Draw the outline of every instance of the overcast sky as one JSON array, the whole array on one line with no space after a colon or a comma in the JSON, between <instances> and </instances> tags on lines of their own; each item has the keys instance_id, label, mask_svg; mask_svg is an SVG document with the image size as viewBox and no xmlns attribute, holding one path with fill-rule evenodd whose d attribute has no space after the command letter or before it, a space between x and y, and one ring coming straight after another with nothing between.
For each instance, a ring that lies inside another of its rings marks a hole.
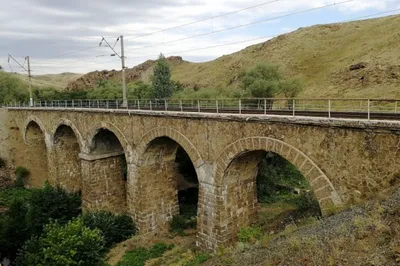
<instances>
[{"instance_id":1,"label":"overcast sky","mask_svg":"<svg viewBox=\"0 0 400 266\"><path fill-rule=\"evenodd\" d=\"M95 70L112 69L121 69L120 60L116 57L110 57L111 49L99 46L102 34L113 46L119 34L125 35L125 48L128 67L132 67L149 59L156 59L159 53L181 56L186 60L197 62L208 61L244 48L252 44L263 42L271 36L295 30L301 27L317 24L338 22L397 9L384 15L396 14L400 12L400 0L184 0L0 0L1 7L0 12L0 63L7 71L11 71L7 58L8 52L23 63L23 57L29 55L34 75L49 73L74 72L83 73ZM23 72L15 63L10 62L13 72ZM200 22L176 28L172 27L202 20ZM230 44L235 44L205 49L201 48ZM297 14L292 13L314 9L314 10ZM120 42L115 47L120 53Z\"/></svg>"}]
</instances>

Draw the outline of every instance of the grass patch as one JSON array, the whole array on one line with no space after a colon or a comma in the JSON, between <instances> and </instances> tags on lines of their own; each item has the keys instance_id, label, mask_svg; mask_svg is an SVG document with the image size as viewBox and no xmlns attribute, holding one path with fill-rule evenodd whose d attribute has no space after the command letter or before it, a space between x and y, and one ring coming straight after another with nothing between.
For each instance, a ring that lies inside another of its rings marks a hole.
<instances>
[{"instance_id":1,"label":"grass patch","mask_svg":"<svg viewBox=\"0 0 400 266\"><path fill-rule=\"evenodd\" d=\"M211 258L211 255L207 254L203 254L202 253L198 254L193 258L189 261L182 265L185 266L196 266L201 264L207 261Z\"/></svg>"},{"instance_id":2,"label":"grass patch","mask_svg":"<svg viewBox=\"0 0 400 266\"><path fill-rule=\"evenodd\" d=\"M138 248L133 250L126 253L122 259L117 265L118 266L144 266L146 262L147 261L151 259L157 258L162 256L166 251L170 250L175 246L171 245L167 245L163 243L155 243L150 249L142 248Z\"/></svg>"}]
</instances>

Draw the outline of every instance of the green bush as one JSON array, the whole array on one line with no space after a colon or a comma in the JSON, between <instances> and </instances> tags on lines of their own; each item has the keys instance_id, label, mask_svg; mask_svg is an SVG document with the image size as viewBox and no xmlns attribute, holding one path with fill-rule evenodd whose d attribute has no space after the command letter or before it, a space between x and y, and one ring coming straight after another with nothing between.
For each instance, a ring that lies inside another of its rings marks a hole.
<instances>
[{"instance_id":1,"label":"green bush","mask_svg":"<svg viewBox=\"0 0 400 266\"><path fill-rule=\"evenodd\" d=\"M31 233L34 235L40 235L43 230L44 226L52 220L56 220L61 224L65 224L73 218L78 216L81 212L81 197L76 193L69 193L64 189L60 187L51 187L47 181L43 189L34 189L29 202L30 206L29 210L27 214L27 219L31 229Z\"/></svg>"},{"instance_id":2,"label":"green bush","mask_svg":"<svg viewBox=\"0 0 400 266\"><path fill-rule=\"evenodd\" d=\"M138 248L133 250L126 253L122 259L117 265L118 266L144 266L147 260L160 257L167 251L173 248L173 245L167 245L163 243L156 243L156 244L152 246L153 247L149 249L143 248Z\"/></svg>"},{"instance_id":3,"label":"green bush","mask_svg":"<svg viewBox=\"0 0 400 266\"><path fill-rule=\"evenodd\" d=\"M13 200L8 210L5 215L0 215L0 259L5 258L12 260L16 257L17 252L23 245L26 240L26 235L28 235L28 230L29 230L25 215L27 211L27 207L25 203L21 199Z\"/></svg>"},{"instance_id":4,"label":"green bush","mask_svg":"<svg viewBox=\"0 0 400 266\"><path fill-rule=\"evenodd\" d=\"M170 231L176 233L180 235L184 235L185 234L184 231L186 229L195 228L197 224L197 223L196 219L185 215L177 215L175 216L174 216L170 223Z\"/></svg>"},{"instance_id":5,"label":"green bush","mask_svg":"<svg viewBox=\"0 0 400 266\"><path fill-rule=\"evenodd\" d=\"M18 265L33 266L44 266L50 265L54 266L85 265L105 265L102 259L104 252L104 240L99 230L89 228L84 225L82 220L78 218L71 221L65 225L61 225L57 223L51 223L45 227L43 235L37 240L34 239L27 242L17 259Z\"/></svg>"},{"instance_id":6,"label":"green bush","mask_svg":"<svg viewBox=\"0 0 400 266\"><path fill-rule=\"evenodd\" d=\"M211 256L207 254L197 254L196 256L189 261L184 264L184 266L197 266L207 261L211 258Z\"/></svg>"},{"instance_id":7,"label":"green bush","mask_svg":"<svg viewBox=\"0 0 400 266\"><path fill-rule=\"evenodd\" d=\"M0 168L6 167L6 161L2 158L0 156Z\"/></svg>"},{"instance_id":8,"label":"green bush","mask_svg":"<svg viewBox=\"0 0 400 266\"><path fill-rule=\"evenodd\" d=\"M240 230L238 234L239 241L245 243L254 243L259 240L260 240L262 236L262 232L261 228L257 227L247 227L240 229Z\"/></svg>"},{"instance_id":9,"label":"green bush","mask_svg":"<svg viewBox=\"0 0 400 266\"><path fill-rule=\"evenodd\" d=\"M129 238L134 235L136 231L133 221L131 217L127 215L122 215L114 214L110 212L102 211L92 212L83 215L83 221L86 226L92 229L98 229L102 234L104 238L106 248L111 248L115 244L123 241Z\"/></svg>"},{"instance_id":10,"label":"green bush","mask_svg":"<svg viewBox=\"0 0 400 266\"><path fill-rule=\"evenodd\" d=\"M16 179L14 183L14 187L23 188L24 186L24 180L29 174L29 170L23 167L17 167L15 171L16 177Z\"/></svg>"}]
</instances>

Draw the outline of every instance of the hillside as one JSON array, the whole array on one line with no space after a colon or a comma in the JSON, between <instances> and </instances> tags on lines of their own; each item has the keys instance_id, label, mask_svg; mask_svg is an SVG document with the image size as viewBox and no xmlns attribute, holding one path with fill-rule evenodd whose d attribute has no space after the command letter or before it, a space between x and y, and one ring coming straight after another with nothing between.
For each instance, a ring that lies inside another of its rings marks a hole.
<instances>
[{"instance_id":1,"label":"hillside","mask_svg":"<svg viewBox=\"0 0 400 266\"><path fill-rule=\"evenodd\" d=\"M170 58L173 79L182 83L185 87L192 88L196 86L200 88L234 88L240 85L238 78L241 71L255 65L260 62L268 62L279 65L287 76L302 76L308 85L301 97L374 97L379 98L400 97L400 34L398 30L400 23L400 15L381 18L351 22L326 25L318 25L305 28L301 28L294 32L280 36L266 42L255 45L233 54L223 56L213 61L202 63L192 63L184 61L179 57ZM90 89L101 79L120 79L119 71L98 71L87 74L68 86L68 90ZM155 61L148 61L127 71L128 81L147 80L151 73ZM355 70L350 70L350 66L363 62L363 68Z\"/></svg>"},{"instance_id":2,"label":"hillside","mask_svg":"<svg viewBox=\"0 0 400 266\"><path fill-rule=\"evenodd\" d=\"M63 73L59 74L36 75L32 76L32 83L34 87L44 88L45 87L49 87L58 89L62 89L64 88L70 83L76 80L82 76L82 74L72 73ZM28 75L16 74L13 73L12 75L20 79L24 82L28 83Z\"/></svg>"}]
</instances>

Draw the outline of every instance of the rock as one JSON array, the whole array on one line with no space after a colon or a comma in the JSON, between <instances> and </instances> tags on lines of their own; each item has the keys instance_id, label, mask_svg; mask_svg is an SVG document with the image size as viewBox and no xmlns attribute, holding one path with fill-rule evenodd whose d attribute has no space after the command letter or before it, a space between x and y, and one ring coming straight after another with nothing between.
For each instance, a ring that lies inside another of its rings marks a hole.
<instances>
[{"instance_id":1,"label":"rock","mask_svg":"<svg viewBox=\"0 0 400 266\"><path fill-rule=\"evenodd\" d=\"M362 63L355 64L350 66L349 70L352 71L358 70L366 68L368 64L365 62L360 62Z\"/></svg>"}]
</instances>

